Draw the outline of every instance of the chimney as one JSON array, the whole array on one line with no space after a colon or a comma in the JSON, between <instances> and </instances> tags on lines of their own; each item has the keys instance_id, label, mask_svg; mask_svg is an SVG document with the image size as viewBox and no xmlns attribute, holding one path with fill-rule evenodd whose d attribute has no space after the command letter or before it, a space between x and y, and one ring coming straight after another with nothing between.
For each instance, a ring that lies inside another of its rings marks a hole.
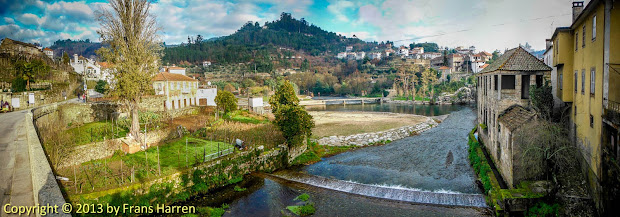
<instances>
[{"instance_id":1,"label":"chimney","mask_svg":"<svg viewBox=\"0 0 620 217\"><path fill-rule=\"evenodd\" d=\"M583 5L584 2L582 1L574 1L572 4L573 11L572 13L573 17L572 21L575 22L577 18L580 14L582 11L584 6Z\"/></svg>"},{"instance_id":2,"label":"chimney","mask_svg":"<svg viewBox=\"0 0 620 217\"><path fill-rule=\"evenodd\" d=\"M76 54L74 54L74 63L77 64L78 62L78 55Z\"/></svg>"},{"instance_id":3,"label":"chimney","mask_svg":"<svg viewBox=\"0 0 620 217\"><path fill-rule=\"evenodd\" d=\"M549 49L553 44L551 39L546 39L546 50L550 50Z\"/></svg>"}]
</instances>

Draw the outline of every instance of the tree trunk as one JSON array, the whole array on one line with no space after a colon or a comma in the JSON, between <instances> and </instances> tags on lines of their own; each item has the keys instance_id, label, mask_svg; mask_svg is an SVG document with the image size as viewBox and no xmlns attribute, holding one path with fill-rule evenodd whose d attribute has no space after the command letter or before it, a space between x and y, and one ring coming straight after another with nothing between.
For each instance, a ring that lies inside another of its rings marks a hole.
<instances>
[{"instance_id":1,"label":"tree trunk","mask_svg":"<svg viewBox=\"0 0 620 217\"><path fill-rule=\"evenodd\" d=\"M130 114L132 122L131 121L130 133L134 139L138 142L142 143L142 141L140 138L140 131L139 120L137 100L133 99L130 103Z\"/></svg>"}]
</instances>

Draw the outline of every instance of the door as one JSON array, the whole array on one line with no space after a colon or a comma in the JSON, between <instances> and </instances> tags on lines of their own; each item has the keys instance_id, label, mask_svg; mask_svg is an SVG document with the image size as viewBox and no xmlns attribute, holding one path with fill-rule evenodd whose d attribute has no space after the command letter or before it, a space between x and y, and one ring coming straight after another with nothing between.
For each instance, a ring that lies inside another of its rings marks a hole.
<instances>
[{"instance_id":1,"label":"door","mask_svg":"<svg viewBox=\"0 0 620 217\"><path fill-rule=\"evenodd\" d=\"M522 84L521 93L521 98L524 99L529 99L530 77L529 75L522 75L521 84Z\"/></svg>"},{"instance_id":2,"label":"door","mask_svg":"<svg viewBox=\"0 0 620 217\"><path fill-rule=\"evenodd\" d=\"M199 101L199 105L202 106L206 106L207 104L207 99L205 98L200 98Z\"/></svg>"}]
</instances>

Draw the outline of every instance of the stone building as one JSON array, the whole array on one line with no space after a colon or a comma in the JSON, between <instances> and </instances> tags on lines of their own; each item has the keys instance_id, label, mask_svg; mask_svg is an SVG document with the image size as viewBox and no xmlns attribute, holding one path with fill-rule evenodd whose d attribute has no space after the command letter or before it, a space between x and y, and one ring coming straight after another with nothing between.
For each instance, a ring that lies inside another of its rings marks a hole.
<instances>
[{"instance_id":1,"label":"stone building","mask_svg":"<svg viewBox=\"0 0 620 217\"><path fill-rule=\"evenodd\" d=\"M166 110L173 110L183 108L194 105L197 105L197 98L198 80L188 77L184 75L176 74L165 72L160 72L154 76L153 81L153 86L156 95L163 95L167 96L164 102L162 102Z\"/></svg>"},{"instance_id":2,"label":"stone building","mask_svg":"<svg viewBox=\"0 0 620 217\"><path fill-rule=\"evenodd\" d=\"M514 146L506 140L511 137L510 132L516 131L521 124L514 124L512 116L530 116L525 108L529 107L530 102L529 97L529 90L531 85L542 86L546 76L550 76L551 68L522 48L518 47L508 51L494 62L477 74L478 82L477 100L478 106L478 123L486 125L486 127L479 127L479 134L502 176L510 186L516 186L520 180L514 173L513 150L519 148ZM516 111L514 105L522 107ZM505 123L500 125L500 119Z\"/></svg>"}]
</instances>

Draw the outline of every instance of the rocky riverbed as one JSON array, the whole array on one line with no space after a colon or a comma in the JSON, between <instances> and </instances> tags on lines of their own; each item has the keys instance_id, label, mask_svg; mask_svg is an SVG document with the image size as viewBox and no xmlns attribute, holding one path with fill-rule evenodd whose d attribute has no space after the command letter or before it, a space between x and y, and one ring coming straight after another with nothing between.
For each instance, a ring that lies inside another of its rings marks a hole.
<instances>
[{"instance_id":1,"label":"rocky riverbed","mask_svg":"<svg viewBox=\"0 0 620 217\"><path fill-rule=\"evenodd\" d=\"M373 145L379 142L385 142L398 140L409 136L416 135L429 129L439 124L431 118L427 118L424 122L411 126L406 126L378 132L366 133L344 136L331 136L322 138L317 141L319 145L338 146L346 146L350 145L361 146Z\"/></svg>"}]
</instances>

